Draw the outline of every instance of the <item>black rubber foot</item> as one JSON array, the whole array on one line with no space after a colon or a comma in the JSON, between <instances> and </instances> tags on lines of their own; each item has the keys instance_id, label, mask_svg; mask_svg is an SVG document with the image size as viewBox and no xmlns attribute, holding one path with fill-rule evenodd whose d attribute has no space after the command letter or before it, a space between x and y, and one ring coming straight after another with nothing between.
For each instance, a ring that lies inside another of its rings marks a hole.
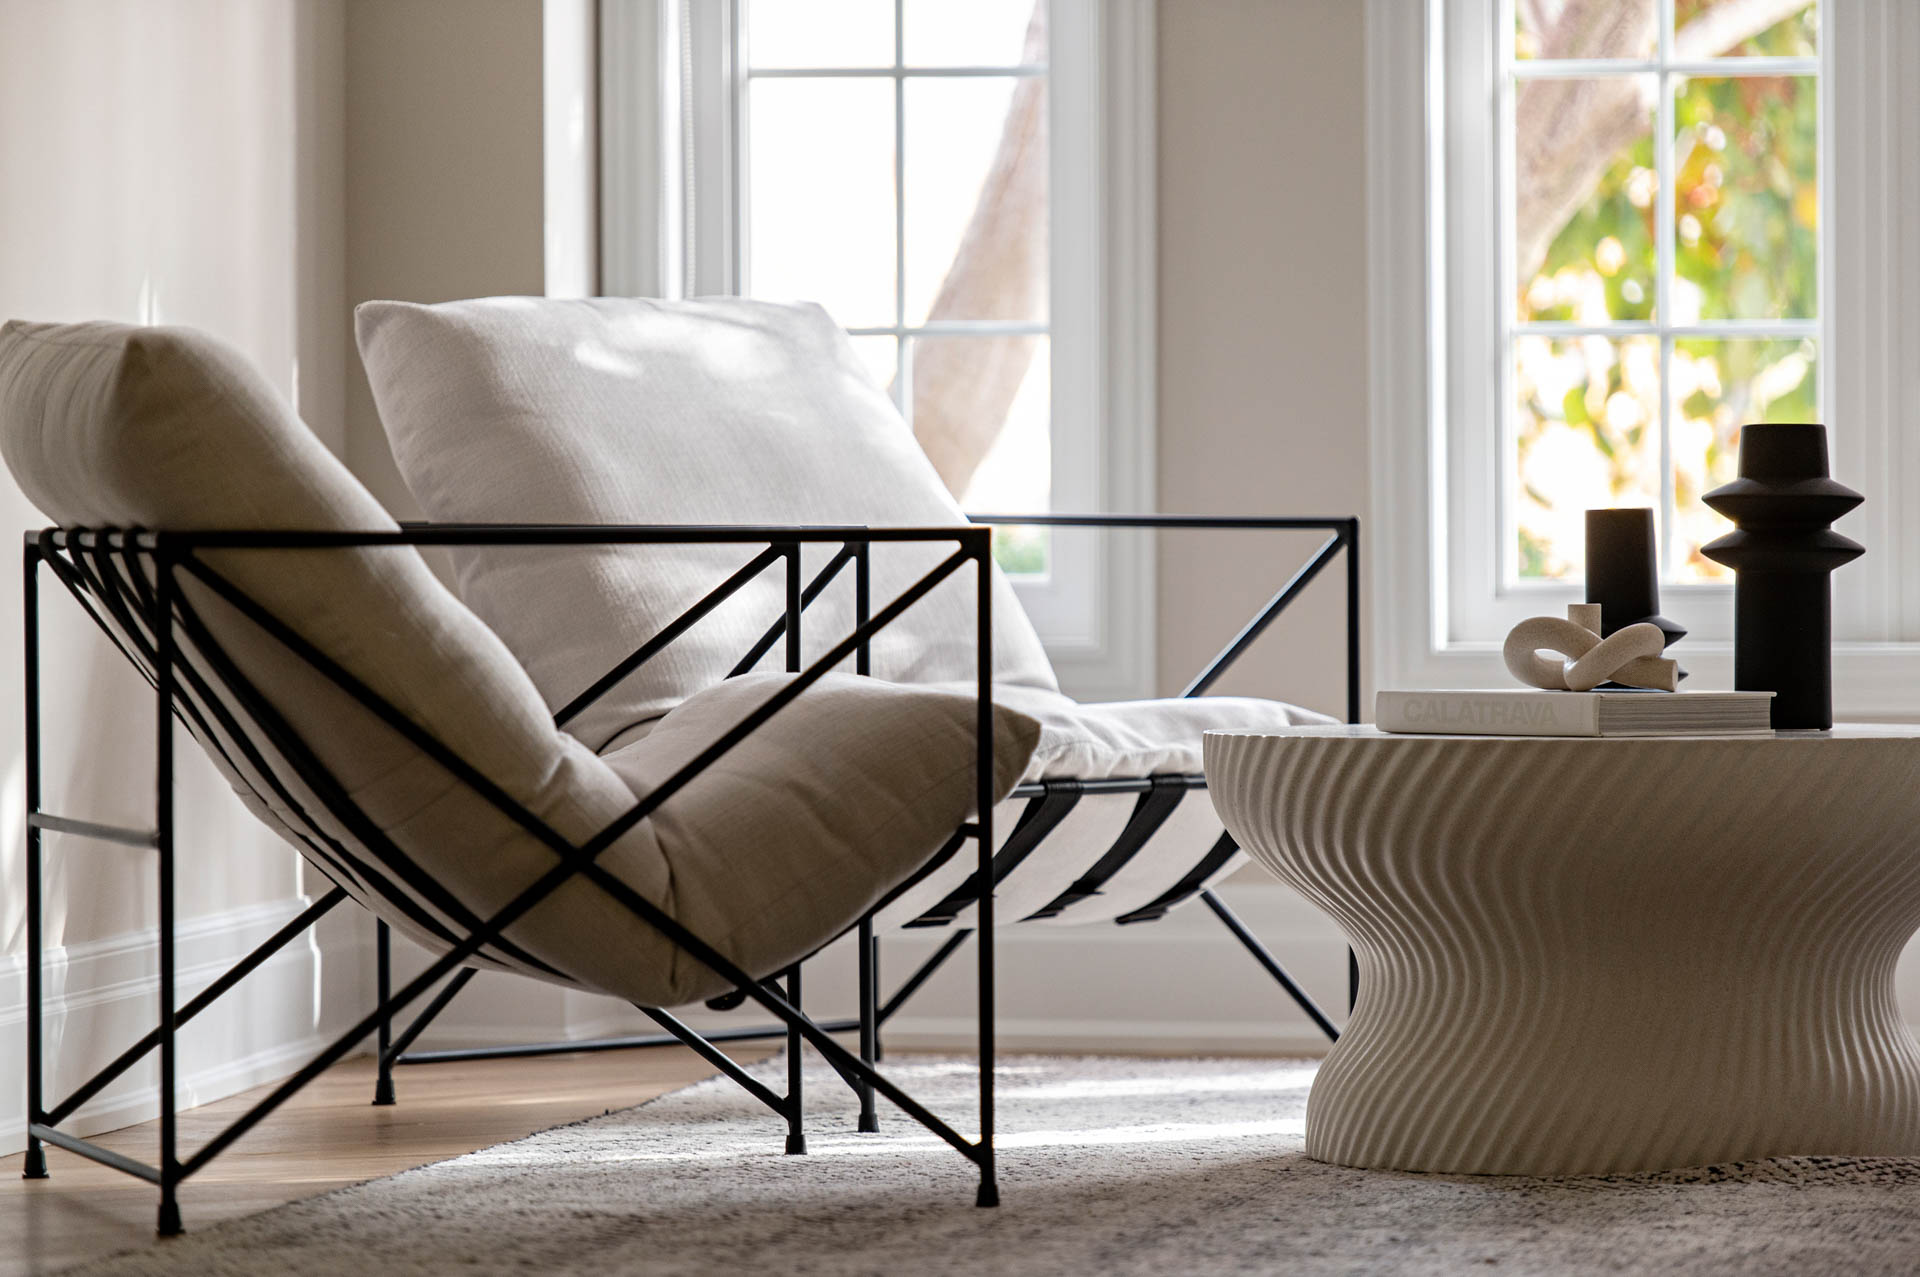
<instances>
[{"instance_id":1,"label":"black rubber foot","mask_svg":"<svg viewBox=\"0 0 1920 1277\"><path fill-rule=\"evenodd\" d=\"M177 1236L184 1232L180 1213L177 1203L169 1201L162 1204L159 1210L156 1228L157 1234L161 1236Z\"/></svg>"},{"instance_id":2,"label":"black rubber foot","mask_svg":"<svg viewBox=\"0 0 1920 1277\"><path fill-rule=\"evenodd\" d=\"M785 1149L786 1155L803 1155L807 1153L806 1136L802 1133L788 1133Z\"/></svg>"},{"instance_id":3,"label":"black rubber foot","mask_svg":"<svg viewBox=\"0 0 1920 1277\"><path fill-rule=\"evenodd\" d=\"M26 1179L48 1179L49 1175L44 1148L37 1144L26 1151L23 1164L22 1177Z\"/></svg>"},{"instance_id":4,"label":"black rubber foot","mask_svg":"<svg viewBox=\"0 0 1920 1277\"><path fill-rule=\"evenodd\" d=\"M878 1133L880 1129L877 1113L866 1112L859 1115L857 1128L860 1133Z\"/></svg>"},{"instance_id":5,"label":"black rubber foot","mask_svg":"<svg viewBox=\"0 0 1920 1277\"><path fill-rule=\"evenodd\" d=\"M976 1207L987 1208L997 1207L1001 1204L996 1183L988 1181L982 1183L979 1187L976 1199Z\"/></svg>"},{"instance_id":6,"label":"black rubber foot","mask_svg":"<svg viewBox=\"0 0 1920 1277\"><path fill-rule=\"evenodd\" d=\"M391 1106L396 1104L395 1088L391 1077L382 1077L377 1080L375 1094L371 1103L375 1106Z\"/></svg>"}]
</instances>

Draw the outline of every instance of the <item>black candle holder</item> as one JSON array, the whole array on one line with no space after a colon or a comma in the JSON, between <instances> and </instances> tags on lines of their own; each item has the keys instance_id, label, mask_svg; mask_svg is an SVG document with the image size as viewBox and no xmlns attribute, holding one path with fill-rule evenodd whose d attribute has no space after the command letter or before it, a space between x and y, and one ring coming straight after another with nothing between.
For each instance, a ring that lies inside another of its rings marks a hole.
<instances>
[{"instance_id":1,"label":"black candle holder","mask_svg":"<svg viewBox=\"0 0 1920 1277\"><path fill-rule=\"evenodd\" d=\"M1658 576L1653 509L1644 507L1588 509L1585 514L1586 603L1601 605L1603 638L1630 624L1645 623L1654 625L1665 634L1664 649L1688 633L1685 627L1659 614Z\"/></svg>"},{"instance_id":2,"label":"black candle holder","mask_svg":"<svg viewBox=\"0 0 1920 1277\"><path fill-rule=\"evenodd\" d=\"M1818 424L1745 425L1740 436L1738 478L1704 495L1703 502L1732 521L1737 529L1701 547L1703 555L1735 570L1735 686L1740 690L1773 690L1772 724L1775 729L1827 729L1831 727L1831 571L1865 552L1861 546L1828 525L1863 502L1863 496L1830 478L1826 428Z\"/></svg>"}]
</instances>

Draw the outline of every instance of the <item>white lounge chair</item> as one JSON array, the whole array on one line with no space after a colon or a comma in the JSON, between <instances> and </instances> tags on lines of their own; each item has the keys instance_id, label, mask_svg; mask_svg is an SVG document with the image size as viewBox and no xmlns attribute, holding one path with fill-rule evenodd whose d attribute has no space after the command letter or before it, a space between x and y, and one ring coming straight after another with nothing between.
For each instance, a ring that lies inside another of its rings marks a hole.
<instances>
[{"instance_id":1,"label":"white lounge chair","mask_svg":"<svg viewBox=\"0 0 1920 1277\"><path fill-rule=\"evenodd\" d=\"M58 525L28 538L25 604L32 632L45 567L153 682L160 713L183 722L251 807L338 886L184 1005L173 995L173 864L172 727L158 732L155 826L130 830L40 809L38 729L28 737L29 1175L44 1175L47 1141L149 1179L160 1188L160 1231L179 1230L178 1186L324 1069L377 1033L383 1072L474 969L502 969L631 1000L785 1118L789 1151L804 1151L798 1046L812 1043L864 1094L881 1094L979 1165L981 1205L994 1204L991 939L996 917L1051 923L1149 919L1197 893L1238 859L1204 801L1195 802L1200 728L1300 721L1301 710L1227 698L1082 708L1056 692L1041 650L992 564L988 530L959 516L823 315L803 309L601 302L561 308L545 389L460 356L476 311L512 353L555 304L502 301L363 314L363 336L395 448L436 524L398 526L237 354L198 333L117 325L8 325L0 331L0 451L27 495ZM374 1010L221 1134L184 1156L174 1143L175 1032L277 950L349 897L408 935L436 957ZM41 866L47 837L105 839L154 848L159 868L162 1010L159 1025L92 1078L50 1103L41 1054ZM966 1139L879 1073L874 928L920 925L980 935L981 1136ZM160 1157L141 1165L60 1130L62 1121L129 1067L157 1051L162 1073ZM667 1010L716 996L757 1002L790 1043L788 1091L776 1094ZM862 1051L851 1053L799 1009L800 961L849 931L862 936ZM781 420L840 429L824 477L865 474L857 501L821 482L737 485L718 447L693 458L675 430L738 431L756 465L816 465L811 437L768 430ZM1337 553L1356 548L1355 521L1198 520L1199 525L1326 526L1333 536L1190 690L1197 694ZM579 445L628 421L638 456L685 469L644 502L623 486L636 473ZM504 471L545 464L578 480L565 502L518 504ZM418 394L509 408L461 434L419 415ZM417 556L423 544L454 549L465 606ZM1208 901L1331 1033L1332 1026L1210 895ZM392 1017L444 981L425 1012L394 1041ZM449 467L446 489L423 479L418 445ZM28 646L30 724L40 715L37 642ZM634 411L665 401L677 414L644 424Z\"/></svg>"}]
</instances>

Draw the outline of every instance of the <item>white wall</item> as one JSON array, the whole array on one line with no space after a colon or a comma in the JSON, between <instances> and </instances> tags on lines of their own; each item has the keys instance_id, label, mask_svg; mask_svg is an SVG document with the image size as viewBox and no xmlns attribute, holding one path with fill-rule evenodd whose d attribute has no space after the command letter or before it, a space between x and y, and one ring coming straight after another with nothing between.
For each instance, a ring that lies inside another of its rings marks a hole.
<instances>
[{"instance_id":1,"label":"white wall","mask_svg":"<svg viewBox=\"0 0 1920 1277\"><path fill-rule=\"evenodd\" d=\"M347 249L345 284L349 305L373 298L433 302L477 296L541 294L544 284L543 14L541 0L345 0ZM358 356L349 361L345 456L354 470L398 517L416 516L418 510L394 466Z\"/></svg>"},{"instance_id":2,"label":"white wall","mask_svg":"<svg viewBox=\"0 0 1920 1277\"><path fill-rule=\"evenodd\" d=\"M1160 0L1158 28L1159 158L1159 505L1171 513L1366 515L1368 502L1366 416L1364 6L1347 0ZM1313 534L1161 533L1159 661L1162 691L1177 691L1312 551L1320 539ZM1288 699L1333 714L1344 713L1344 576L1331 568L1216 689Z\"/></svg>"},{"instance_id":3,"label":"white wall","mask_svg":"<svg viewBox=\"0 0 1920 1277\"><path fill-rule=\"evenodd\" d=\"M200 326L240 346L336 449L344 442L342 375L347 355L342 266L340 8L328 0L0 0L0 316L55 320L103 318ZM51 952L50 1070L68 1086L152 1024L154 877L150 853L49 836L45 924ZM145 687L43 574L43 642L47 657L44 805L55 812L139 826L152 825L153 710ZM194 965L234 953L300 907L304 886L298 857L247 815L195 748L180 750L177 898ZM23 1084L24 916L20 555L9 550L0 563L0 797L0 1149L17 1146ZM187 1086L202 1099L282 1071L289 1045L314 1031L317 951L293 951L193 1031ZM147 1112L149 1078L136 1074L103 1098L83 1127L116 1124ZM0 530L8 539L45 522L9 481L0 477ZM183 976L185 997L212 972Z\"/></svg>"}]
</instances>

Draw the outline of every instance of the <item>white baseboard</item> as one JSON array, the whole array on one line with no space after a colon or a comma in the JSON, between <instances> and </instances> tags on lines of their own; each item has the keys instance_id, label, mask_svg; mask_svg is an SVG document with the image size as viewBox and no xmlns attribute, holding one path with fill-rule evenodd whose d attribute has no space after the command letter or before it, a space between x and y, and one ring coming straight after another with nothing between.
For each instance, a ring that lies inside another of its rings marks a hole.
<instances>
[{"instance_id":1,"label":"white baseboard","mask_svg":"<svg viewBox=\"0 0 1920 1277\"><path fill-rule=\"evenodd\" d=\"M294 941L179 1032L179 1104L185 1109L287 1076L311 1058L332 1035L341 1017L329 988L357 988L362 929L343 907L320 928ZM157 931L149 930L47 950L43 967L46 1101L52 1105L153 1027L157 1020L158 968ZM189 920L176 929L176 1000L182 1005L311 902L295 896ZM0 1154L11 1154L25 1147L26 958L18 954L0 957ZM157 1052L138 1063L62 1124L63 1131L86 1135L152 1119L158 1115Z\"/></svg>"}]
</instances>

